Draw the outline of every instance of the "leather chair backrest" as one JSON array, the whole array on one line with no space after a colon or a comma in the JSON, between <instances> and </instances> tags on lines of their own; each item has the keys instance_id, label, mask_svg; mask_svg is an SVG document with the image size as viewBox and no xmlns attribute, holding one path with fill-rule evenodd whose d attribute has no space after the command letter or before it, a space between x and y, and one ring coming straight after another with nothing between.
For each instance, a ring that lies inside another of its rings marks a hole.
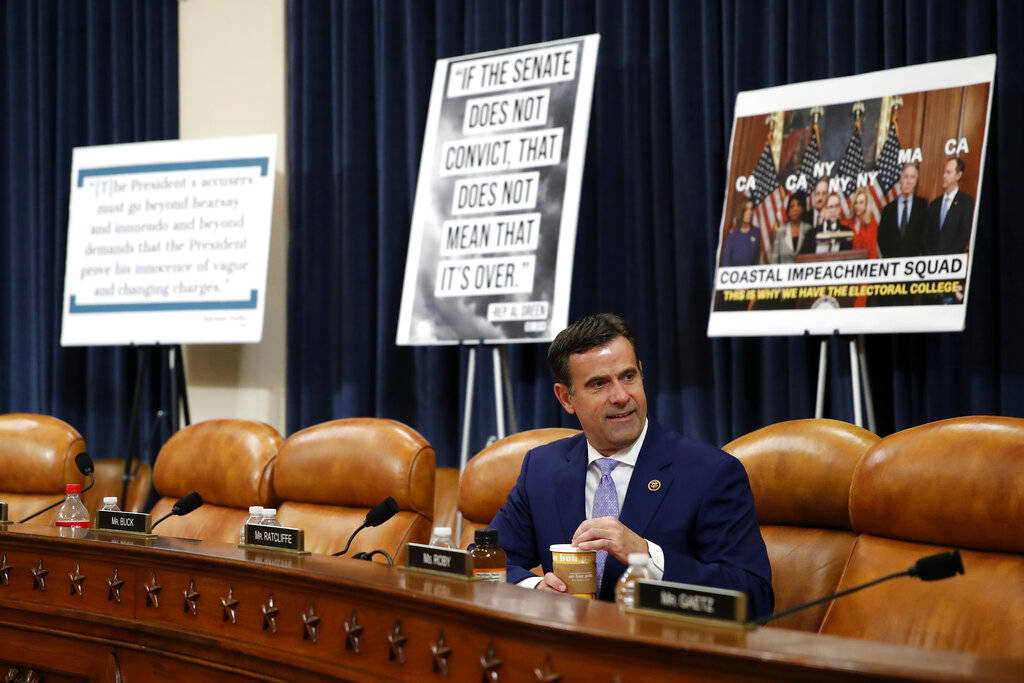
<instances>
[{"instance_id":1,"label":"leather chair backrest","mask_svg":"<svg viewBox=\"0 0 1024 683\"><path fill-rule=\"evenodd\" d=\"M458 507L463 517L463 524L459 547L464 548L473 541L474 533L477 529L485 528L504 504L507 497L518 479L526 453L536 447L578 434L578 430L563 428L545 428L520 432L501 439L484 448L467 462L459 482Z\"/></svg>"},{"instance_id":2,"label":"leather chair backrest","mask_svg":"<svg viewBox=\"0 0 1024 683\"><path fill-rule=\"evenodd\" d=\"M901 431L882 440L867 453L855 471L850 497L851 519L859 537L838 589L909 568L919 557L961 547L965 574L932 583L904 577L832 602L822 626L822 633L868 638L923 647L1024 657L1024 630L1020 627L1024 608L1024 464L1024 418L974 416L944 420Z\"/></svg>"},{"instance_id":3,"label":"leather chair backrest","mask_svg":"<svg viewBox=\"0 0 1024 683\"><path fill-rule=\"evenodd\" d=\"M282 440L277 431L266 424L236 419L217 419L194 424L177 432L161 448L154 467L153 482L161 498L152 510L154 522L167 513L178 499L193 491L199 491L205 505L185 516L169 518L156 529L162 535L237 543L241 526L248 517L248 506L275 507L279 499L274 493L272 483L273 468Z\"/></svg>"},{"instance_id":4,"label":"leather chair backrest","mask_svg":"<svg viewBox=\"0 0 1024 683\"><path fill-rule=\"evenodd\" d=\"M134 475L129 484L126 497L122 500L122 482L125 461L121 459L107 459L95 462L96 487L87 494L86 505L92 509L90 502L95 500L95 510L100 507L104 496L117 496L120 510L134 512L144 512L152 487L152 469L148 463L135 461L133 465Z\"/></svg>"},{"instance_id":5,"label":"leather chair backrest","mask_svg":"<svg viewBox=\"0 0 1024 683\"><path fill-rule=\"evenodd\" d=\"M457 516L459 473L458 468L435 468L435 492L433 522L435 527L439 526L452 528L454 533Z\"/></svg>"},{"instance_id":6,"label":"leather chair backrest","mask_svg":"<svg viewBox=\"0 0 1024 683\"><path fill-rule=\"evenodd\" d=\"M16 521L63 498L66 484L77 483L87 485L88 479L79 472L75 463L75 457L86 450L84 439L73 427L55 417L24 413L0 415L0 501L8 503L10 519ZM53 525L57 508L30 520L29 525L43 526Z\"/></svg>"},{"instance_id":7,"label":"leather chair backrest","mask_svg":"<svg viewBox=\"0 0 1024 683\"><path fill-rule=\"evenodd\" d=\"M773 424L745 435L722 448L740 459L748 473L773 573L773 587L777 612L835 591L856 538L851 529L848 508L849 490L857 462L880 438L861 428L839 421L823 419L802 419ZM812 632L819 629L828 607L824 604L778 620L773 625Z\"/></svg>"},{"instance_id":8,"label":"leather chair backrest","mask_svg":"<svg viewBox=\"0 0 1024 683\"><path fill-rule=\"evenodd\" d=\"M347 554L378 549L386 550L398 563L400 552L407 542L427 543L433 526L435 454L430 444L413 429L397 421L374 418L346 418L319 424L293 434L282 445L274 473L274 489L283 502L278 509L281 524L305 529L306 549L316 553L330 553L343 549L350 535L364 521L367 511L390 495L397 503L401 512L380 526L362 530Z\"/></svg>"}]
</instances>

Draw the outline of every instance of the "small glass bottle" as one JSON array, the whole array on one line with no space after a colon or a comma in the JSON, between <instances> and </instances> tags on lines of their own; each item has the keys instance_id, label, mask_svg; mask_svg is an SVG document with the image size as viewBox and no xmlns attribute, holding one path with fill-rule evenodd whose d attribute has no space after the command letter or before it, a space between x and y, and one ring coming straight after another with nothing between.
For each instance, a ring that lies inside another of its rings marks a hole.
<instances>
[{"instance_id":1,"label":"small glass bottle","mask_svg":"<svg viewBox=\"0 0 1024 683\"><path fill-rule=\"evenodd\" d=\"M100 509L102 511L120 512L120 510L117 504L117 496L108 496L103 498L103 503Z\"/></svg>"},{"instance_id":2,"label":"small glass bottle","mask_svg":"<svg viewBox=\"0 0 1024 683\"><path fill-rule=\"evenodd\" d=\"M498 545L498 531L493 529L480 529L475 532L475 545L470 554L473 562L473 576L483 580L503 583L506 582L506 554Z\"/></svg>"},{"instance_id":3,"label":"small glass bottle","mask_svg":"<svg viewBox=\"0 0 1024 683\"><path fill-rule=\"evenodd\" d=\"M239 542L244 544L246 541L246 526L250 524L261 524L263 519L264 509L262 506L249 506L249 518L242 524L240 531L240 540Z\"/></svg>"},{"instance_id":4,"label":"small glass bottle","mask_svg":"<svg viewBox=\"0 0 1024 683\"><path fill-rule=\"evenodd\" d=\"M275 526L279 527L282 526L277 519L277 508L264 508L263 511L262 521L259 523L264 526Z\"/></svg>"},{"instance_id":5,"label":"small glass bottle","mask_svg":"<svg viewBox=\"0 0 1024 683\"><path fill-rule=\"evenodd\" d=\"M55 524L61 537L79 538L84 537L90 527L90 514L80 498L81 484L66 484L66 499L56 513Z\"/></svg>"},{"instance_id":6,"label":"small glass bottle","mask_svg":"<svg viewBox=\"0 0 1024 683\"><path fill-rule=\"evenodd\" d=\"M654 579L653 575L649 569L649 556L645 553L629 553L628 558L629 565L616 584L615 595L615 602L622 607L630 608L634 606L635 596L635 583L641 579Z\"/></svg>"},{"instance_id":7,"label":"small glass bottle","mask_svg":"<svg viewBox=\"0 0 1024 683\"><path fill-rule=\"evenodd\" d=\"M452 529L449 527L435 527L431 538L429 542L430 546L449 549L454 549L455 547L452 538Z\"/></svg>"}]
</instances>

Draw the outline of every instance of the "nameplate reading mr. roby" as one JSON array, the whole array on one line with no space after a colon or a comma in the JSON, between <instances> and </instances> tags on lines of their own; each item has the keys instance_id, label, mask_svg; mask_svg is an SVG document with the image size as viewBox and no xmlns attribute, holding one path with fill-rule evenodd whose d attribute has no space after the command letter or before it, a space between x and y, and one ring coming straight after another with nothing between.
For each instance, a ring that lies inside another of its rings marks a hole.
<instances>
[{"instance_id":1,"label":"nameplate reading mr. roby","mask_svg":"<svg viewBox=\"0 0 1024 683\"><path fill-rule=\"evenodd\" d=\"M104 531L148 534L152 533L152 519L149 513L138 513L118 511L100 510L97 513L97 529Z\"/></svg>"},{"instance_id":2,"label":"nameplate reading mr. roby","mask_svg":"<svg viewBox=\"0 0 1024 683\"><path fill-rule=\"evenodd\" d=\"M470 564L467 560L468 552L459 550L447 549L413 543L408 543L407 548L407 564L409 568L456 575L464 577L470 574Z\"/></svg>"},{"instance_id":3,"label":"nameplate reading mr. roby","mask_svg":"<svg viewBox=\"0 0 1024 683\"><path fill-rule=\"evenodd\" d=\"M8 522L8 504L5 502L0 502L0 523L4 523Z\"/></svg>"},{"instance_id":4,"label":"nameplate reading mr. roby","mask_svg":"<svg viewBox=\"0 0 1024 683\"><path fill-rule=\"evenodd\" d=\"M746 620L746 594L740 591L731 590L671 582L641 580L636 583L635 608L639 611L650 612L654 611L693 619L710 620L742 625Z\"/></svg>"},{"instance_id":5,"label":"nameplate reading mr. roby","mask_svg":"<svg viewBox=\"0 0 1024 683\"><path fill-rule=\"evenodd\" d=\"M257 546L302 552L304 551L304 534L302 529L287 527L246 524L246 545Z\"/></svg>"}]
</instances>

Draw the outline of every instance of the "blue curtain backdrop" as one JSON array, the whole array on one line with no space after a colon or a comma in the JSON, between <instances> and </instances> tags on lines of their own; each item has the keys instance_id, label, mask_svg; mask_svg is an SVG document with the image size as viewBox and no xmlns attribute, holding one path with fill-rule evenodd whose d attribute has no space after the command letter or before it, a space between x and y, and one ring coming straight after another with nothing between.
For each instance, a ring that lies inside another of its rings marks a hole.
<instances>
[{"instance_id":1,"label":"blue curtain backdrop","mask_svg":"<svg viewBox=\"0 0 1024 683\"><path fill-rule=\"evenodd\" d=\"M962 334L871 335L866 346L881 434L962 413L1024 415L1024 386L1018 341L1024 337L1017 265L1024 261L1024 232L1016 224L1017 184L1024 155L1024 87L1023 11L1019 2L826 2L821 0L688 2L597 0L408 0L388 2L292 2L289 7L291 219L288 386L289 430L338 417L372 415L399 419L419 429L436 447L440 464L457 464L466 350L457 348L397 348L394 342L410 220L434 59L596 32L601 39L573 275L570 318L607 309L625 314L639 333L650 412L665 425L717 444L775 421L812 416L818 342L802 338L708 340L705 335L734 101L737 91L995 52L999 58L966 332ZM544 362L545 344L512 347L511 364L520 428L575 424L555 403ZM832 341L827 414L853 421L847 345ZM479 449L494 428L489 352L478 363L472 451Z\"/></svg>"},{"instance_id":2,"label":"blue curtain backdrop","mask_svg":"<svg viewBox=\"0 0 1024 683\"><path fill-rule=\"evenodd\" d=\"M136 355L127 347L63 348L59 347L72 148L79 146L173 138L178 135L178 4L173 0L138 2L99 0L5 0L0 3L0 128L3 132L0 175L0 412L38 412L62 418L82 432L93 458L122 457L136 374ZM143 404L144 416L152 415L163 388L155 361L150 363ZM148 431L149 417L143 421L143 435Z\"/></svg>"}]
</instances>

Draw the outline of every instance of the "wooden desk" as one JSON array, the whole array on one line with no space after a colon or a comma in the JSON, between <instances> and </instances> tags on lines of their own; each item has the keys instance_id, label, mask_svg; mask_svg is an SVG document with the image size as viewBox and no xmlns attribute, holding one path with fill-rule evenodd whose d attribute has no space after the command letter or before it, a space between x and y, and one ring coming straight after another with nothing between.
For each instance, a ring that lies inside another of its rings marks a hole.
<instances>
[{"instance_id":1,"label":"wooden desk","mask_svg":"<svg viewBox=\"0 0 1024 683\"><path fill-rule=\"evenodd\" d=\"M0 531L0 662L41 672L47 681L81 679L131 682L156 679L225 680L279 679L298 680L445 679L472 681L716 680L853 678L1021 680L1024 661L918 649L769 628L740 631L622 613L615 605L537 593L502 584L469 583L402 572L379 564L320 556L287 556L248 552L228 545L169 538L145 542L60 538L52 528Z\"/></svg>"}]
</instances>

